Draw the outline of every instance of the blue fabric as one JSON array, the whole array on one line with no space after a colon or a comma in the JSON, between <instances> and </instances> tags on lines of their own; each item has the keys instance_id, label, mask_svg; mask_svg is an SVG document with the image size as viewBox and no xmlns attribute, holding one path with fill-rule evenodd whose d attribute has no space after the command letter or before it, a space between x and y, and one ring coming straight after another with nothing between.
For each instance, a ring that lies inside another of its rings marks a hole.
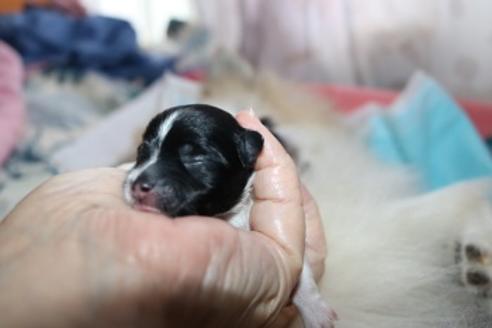
<instances>
[{"instance_id":1,"label":"blue fabric","mask_svg":"<svg viewBox=\"0 0 492 328\"><path fill-rule=\"evenodd\" d=\"M174 58L155 58L144 53L138 49L135 32L128 22L117 19L99 16L89 16L81 18L76 18L54 11L38 8L31 8L21 13L10 15L0 15L0 37L16 49L22 56L26 63L44 62L52 68L60 68L83 72L87 70L95 70L116 77L131 79L141 79L148 84L160 76L163 72L172 68L175 62Z\"/></svg>"},{"instance_id":2,"label":"blue fabric","mask_svg":"<svg viewBox=\"0 0 492 328\"><path fill-rule=\"evenodd\" d=\"M405 92L389 111L381 111L370 119L369 146L380 158L391 163L397 163L410 165L416 168L422 175L429 189L436 189L459 181L492 175L492 159L487 147L464 112L446 92L433 80L423 74L419 74L414 78Z\"/></svg>"}]
</instances>

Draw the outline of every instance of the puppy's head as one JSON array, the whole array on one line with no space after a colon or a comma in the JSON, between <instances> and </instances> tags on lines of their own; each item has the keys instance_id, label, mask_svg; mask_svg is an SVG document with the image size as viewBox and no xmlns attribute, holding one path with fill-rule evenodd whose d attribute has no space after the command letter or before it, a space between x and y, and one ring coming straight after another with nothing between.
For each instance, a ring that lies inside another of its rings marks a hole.
<instances>
[{"instance_id":1,"label":"puppy's head","mask_svg":"<svg viewBox=\"0 0 492 328\"><path fill-rule=\"evenodd\" d=\"M214 107L205 105L191 105L171 108L156 116L149 124L143 136L143 140L138 148L135 166L130 170L124 185L125 199L139 209L159 211L170 216L203 215L211 216L226 213L241 201L249 180L253 173L256 160L263 147L263 138L259 133L245 129L239 125L233 116L224 111Z\"/></svg>"}]
</instances>

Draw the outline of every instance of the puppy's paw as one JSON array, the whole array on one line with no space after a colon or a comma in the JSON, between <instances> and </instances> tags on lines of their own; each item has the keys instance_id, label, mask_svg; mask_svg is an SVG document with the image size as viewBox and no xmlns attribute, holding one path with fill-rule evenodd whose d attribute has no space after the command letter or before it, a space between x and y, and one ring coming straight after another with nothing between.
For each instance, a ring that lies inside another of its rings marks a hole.
<instances>
[{"instance_id":1,"label":"puppy's paw","mask_svg":"<svg viewBox=\"0 0 492 328\"><path fill-rule=\"evenodd\" d=\"M301 315L305 328L334 328L334 321L338 319L336 312L331 308L321 295L314 279L310 268L308 264L305 260L298 289L293 298L293 302L297 307Z\"/></svg>"},{"instance_id":2,"label":"puppy's paw","mask_svg":"<svg viewBox=\"0 0 492 328\"><path fill-rule=\"evenodd\" d=\"M309 309L300 309L302 316L305 328L335 328L334 322L338 319L336 312L325 302L321 300L315 304L310 304Z\"/></svg>"},{"instance_id":3,"label":"puppy's paw","mask_svg":"<svg viewBox=\"0 0 492 328\"><path fill-rule=\"evenodd\" d=\"M295 302L302 317L304 324L305 328L334 328L334 322L339 319L336 313L323 299L319 293L312 293L308 295L304 295L302 301Z\"/></svg>"}]
</instances>

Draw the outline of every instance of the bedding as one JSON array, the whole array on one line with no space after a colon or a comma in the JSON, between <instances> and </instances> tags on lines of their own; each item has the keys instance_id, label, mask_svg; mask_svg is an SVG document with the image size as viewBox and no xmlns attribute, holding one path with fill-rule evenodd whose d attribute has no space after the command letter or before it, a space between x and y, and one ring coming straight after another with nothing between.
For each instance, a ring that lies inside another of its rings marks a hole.
<instances>
[{"instance_id":1,"label":"bedding","mask_svg":"<svg viewBox=\"0 0 492 328\"><path fill-rule=\"evenodd\" d=\"M160 77L162 73L173 68L175 61L174 57L153 56L142 51L138 46L135 32L128 22L113 18L93 15L77 18L52 10L41 8L30 8L20 13L5 15L0 15L0 39L4 40L19 52L26 63L37 63L42 62L51 68L69 69L76 72L96 71L113 77L131 80L140 80L148 84Z\"/></svg>"},{"instance_id":2,"label":"bedding","mask_svg":"<svg viewBox=\"0 0 492 328\"><path fill-rule=\"evenodd\" d=\"M492 158L489 150L474 126L464 111L446 92L438 83L422 72L414 76L398 99L388 108L384 108L373 105L367 108L372 114L368 118L369 130L367 140L370 149L381 159L385 162L409 166L417 170L422 177L427 189L433 190L445 187L454 183L492 175Z\"/></svg>"},{"instance_id":3,"label":"bedding","mask_svg":"<svg viewBox=\"0 0 492 328\"><path fill-rule=\"evenodd\" d=\"M2 41L0 41L0 76L0 165L5 161L10 154L16 143L19 139L22 132L25 116L25 106L22 88L24 71L21 60L15 51Z\"/></svg>"},{"instance_id":4,"label":"bedding","mask_svg":"<svg viewBox=\"0 0 492 328\"><path fill-rule=\"evenodd\" d=\"M20 118L7 111L16 110L16 106L0 109L0 115L5 112L17 120L0 120L0 143L4 146L8 144L11 150L3 166L0 170L0 220L6 215L11 208L29 192L45 180L57 173L57 169L49 162L54 153L72 140L76 139L86 128L101 120L114 110L138 94L141 89L125 81L114 81L97 74L87 74L81 81L69 80L60 81L57 76L35 73L27 79L24 95L26 118L24 133L15 139L11 133ZM19 93L21 84L19 81Z\"/></svg>"}]
</instances>

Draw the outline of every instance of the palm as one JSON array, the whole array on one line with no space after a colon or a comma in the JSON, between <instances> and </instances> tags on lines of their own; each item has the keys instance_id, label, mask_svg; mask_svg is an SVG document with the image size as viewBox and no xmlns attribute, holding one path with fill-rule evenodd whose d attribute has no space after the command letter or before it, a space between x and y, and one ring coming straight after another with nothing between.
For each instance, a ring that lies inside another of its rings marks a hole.
<instances>
[{"instance_id":1,"label":"palm","mask_svg":"<svg viewBox=\"0 0 492 328\"><path fill-rule=\"evenodd\" d=\"M29 207L21 205L16 213L20 219L11 216L3 223L8 227L20 231L32 224L32 220L44 220L27 247L37 250L36 254L43 252L57 254L48 276L38 270L35 283L39 284L44 279L60 279L55 286L69 277L77 277L76 281L64 281L72 291L58 299L54 297L52 306L57 307L75 300L85 300L87 306L95 301L99 304L96 315L100 324L105 321L111 322L114 312L126 314L128 320L141 324L145 322L150 326L174 322L203 325L205 318L228 318L246 317L250 323L254 320L265 320L289 295L278 295L282 273L270 270L271 275L252 275L247 279L236 279L246 271L260 272L270 259L269 244L272 242L258 234L237 231L227 224L216 219L188 218L177 220L164 219L161 215L138 212L131 209L121 200L121 183L125 172L112 169L77 172L58 177L42 187L42 192L33 195ZM271 300L269 304L264 304L264 316L252 312L264 300ZM40 207L33 206L32 202L43 203L45 213L24 213ZM30 218L25 223L20 218ZM271 288L263 288L265 283ZM159 308L167 310L163 313Z\"/></svg>"},{"instance_id":2,"label":"palm","mask_svg":"<svg viewBox=\"0 0 492 328\"><path fill-rule=\"evenodd\" d=\"M125 171L117 169L96 169L61 175L52 179L27 197L0 225L0 315L5 326L61 327L72 326L197 326L204 327L257 326L269 323L286 323L296 312L286 304L299 276L303 260L305 236L307 240L306 254L316 277L321 277L325 250L320 218L315 204L306 192L302 198L294 164L278 142L256 118L246 114L238 117L241 124L261 132L265 139L265 147L257 162L254 184L255 198L250 219L253 232L239 231L221 220L193 217L170 220L161 215L138 212L128 207L122 199L122 187Z\"/></svg>"}]
</instances>

